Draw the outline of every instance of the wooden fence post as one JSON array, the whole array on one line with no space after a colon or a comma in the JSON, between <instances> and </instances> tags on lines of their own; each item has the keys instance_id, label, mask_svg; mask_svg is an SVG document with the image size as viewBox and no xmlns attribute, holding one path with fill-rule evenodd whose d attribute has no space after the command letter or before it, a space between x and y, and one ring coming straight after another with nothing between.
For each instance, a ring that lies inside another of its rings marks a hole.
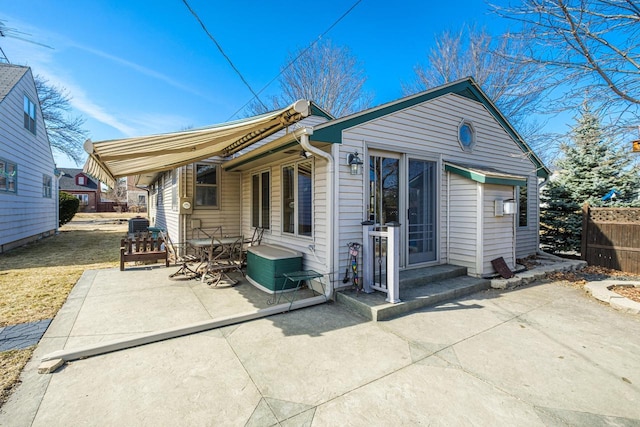
<instances>
[{"instance_id":1,"label":"wooden fence post","mask_svg":"<svg viewBox=\"0 0 640 427\"><path fill-rule=\"evenodd\" d=\"M588 230L589 204L585 203L582 208L582 219L581 242L581 260L586 260Z\"/></svg>"}]
</instances>

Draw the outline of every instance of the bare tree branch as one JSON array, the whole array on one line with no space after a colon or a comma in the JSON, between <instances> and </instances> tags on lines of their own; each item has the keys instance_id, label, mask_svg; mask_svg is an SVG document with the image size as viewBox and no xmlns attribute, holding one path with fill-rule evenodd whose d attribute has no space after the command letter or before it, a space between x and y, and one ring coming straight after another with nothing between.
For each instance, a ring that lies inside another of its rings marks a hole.
<instances>
[{"instance_id":1,"label":"bare tree branch","mask_svg":"<svg viewBox=\"0 0 640 427\"><path fill-rule=\"evenodd\" d=\"M321 107L336 117L347 115L361 110L370 106L373 99L373 95L364 90L364 85L367 78L361 63L353 56L347 47L334 47L329 40L315 44L307 50L302 49L290 54L286 61L288 65L279 79L281 94L272 98L270 102L273 108L288 104L299 99L308 99L314 101ZM258 114L266 111L254 102L247 109L253 114Z\"/></svg>"},{"instance_id":2,"label":"bare tree branch","mask_svg":"<svg viewBox=\"0 0 640 427\"><path fill-rule=\"evenodd\" d=\"M34 79L46 129L51 146L56 150L64 154L78 165L82 160L83 152L83 144L87 136L87 131L82 128L86 120L80 116L71 116L69 113L71 109L70 102L70 97L65 89L55 86L49 85L47 80L41 76L37 75Z\"/></svg>"},{"instance_id":3,"label":"bare tree branch","mask_svg":"<svg viewBox=\"0 0 640 427\"><path fill-rule=\"evenodd\" d=\"M617 117L615 121L618 128L630 129L637 126L640 109L640 7L635 0L523 0L519 6L501 7L493 5L493 9L498 15L516 22L521 26L520 32L512 34L513 38L529 44L529 51L510 54L511 59L516 62L538 64L546 70L546 80L541 83L551 90L555 90L558 96L549 101L555 110L576 110L586 99L606 116Z\"/></svg>"}]
</instances>

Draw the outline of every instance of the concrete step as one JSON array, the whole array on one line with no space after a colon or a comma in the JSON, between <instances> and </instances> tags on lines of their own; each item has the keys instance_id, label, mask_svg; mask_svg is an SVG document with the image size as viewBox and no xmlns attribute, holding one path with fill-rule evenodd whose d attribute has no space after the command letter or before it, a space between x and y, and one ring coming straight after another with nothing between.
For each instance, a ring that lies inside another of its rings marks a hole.
<instances>
[{"instance_id":1,"label":"concrete step","mask_svg":"<svg viewBox=\"0 0 640 427\"><path fill-rule=\"evenodd\" d=\"M439 282L447 279L467 275L467 268L459 266L447 264L440 265L416 269L402 270L399 275L400 283L400 289L406 289L414 287L419 287L429 283Z\"/></svg>"},{"instance_id":2,"label":"concrete step","mask_svg":"<svg viewBox=\"0 0 640 427\"><path fill-rule=\"evenodd\" d=\"M362 292L356 293L353 289L336 293L336 301L351 310L371 320L376 321L386 320L395 317L426 307L435 305L445 301L457 299L463 296L491 288L489 280L467 276L457 276L438 281L430 282L420 285L414 285L408 288L400 288L400 296L401 302L393 304L385 301L386 293L376 291L370 294L366 294Z\"/></svg>"}]
</instances>

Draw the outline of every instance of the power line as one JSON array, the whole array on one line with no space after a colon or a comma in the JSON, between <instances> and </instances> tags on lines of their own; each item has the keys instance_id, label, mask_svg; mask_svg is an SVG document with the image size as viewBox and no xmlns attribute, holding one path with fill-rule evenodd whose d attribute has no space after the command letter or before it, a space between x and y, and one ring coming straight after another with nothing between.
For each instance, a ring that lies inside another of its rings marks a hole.
<instances>
[{"instance_id":1,"label":"power line","mask_svg":"<svg viewBox=\"0 0 640 427\"><path fill-rule=\"evenodd\" d=\"M266 110L268 109L258 96L260 94L275 81L291 66L302 56L314 46L357 6L362 0L357 0L354 4L335 21L322 33L303 50L292 60L284 67L282 68L280 72L263 87L248 101L229 117L228 121L235 116L249 104L253 99L257 99Z\"/></svg>"},{"instance_id":2,"label":"power line","mask_svg":"<svg viewBox=\"0 0 640 427\"><path fill-rule=\"evenodd\" d=\"M262 105L265 109L269 108L261 101L259 97L246 80L241 73L226 54L221 46L213 36L208 30L203 22L198 15L190 6L187 1L188 0L183 0L183 2L187 8L199 23L204 31L213 42L214 42L218 49L231 66L238 75L242 81L247 87L254 96L252 99L257 99Z\"/></svg>"}]
</instances>

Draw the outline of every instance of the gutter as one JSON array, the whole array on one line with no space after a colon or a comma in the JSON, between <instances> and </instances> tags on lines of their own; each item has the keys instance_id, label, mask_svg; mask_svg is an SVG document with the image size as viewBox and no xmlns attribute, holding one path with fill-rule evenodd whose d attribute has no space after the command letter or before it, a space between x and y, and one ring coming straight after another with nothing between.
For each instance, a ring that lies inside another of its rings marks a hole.
<instances>
[{"instance_id":1,"label":"gutter","mask_svg":"<svg viewBox=\"0 0 640 427\"><path fill-rule=\"evenodd\" d=\"M303 128L300 137L300 146L306 151L310 152L314 155L323 158L327 161L326 186L327 192L326 200L327 224L327 240L326 263L326 269L327 273L333 272L334 256L333 257L334 245L334 218L333 214L334 210L334 193L333 189L334 181L335 162L332 155L312 146L309 138L313 133L313 129L309 128ZM333 283L329 275L327 278L327 286L325 290L325 295L327 299L332 298L333 290Z\"/></svg>"}]
</instances>

